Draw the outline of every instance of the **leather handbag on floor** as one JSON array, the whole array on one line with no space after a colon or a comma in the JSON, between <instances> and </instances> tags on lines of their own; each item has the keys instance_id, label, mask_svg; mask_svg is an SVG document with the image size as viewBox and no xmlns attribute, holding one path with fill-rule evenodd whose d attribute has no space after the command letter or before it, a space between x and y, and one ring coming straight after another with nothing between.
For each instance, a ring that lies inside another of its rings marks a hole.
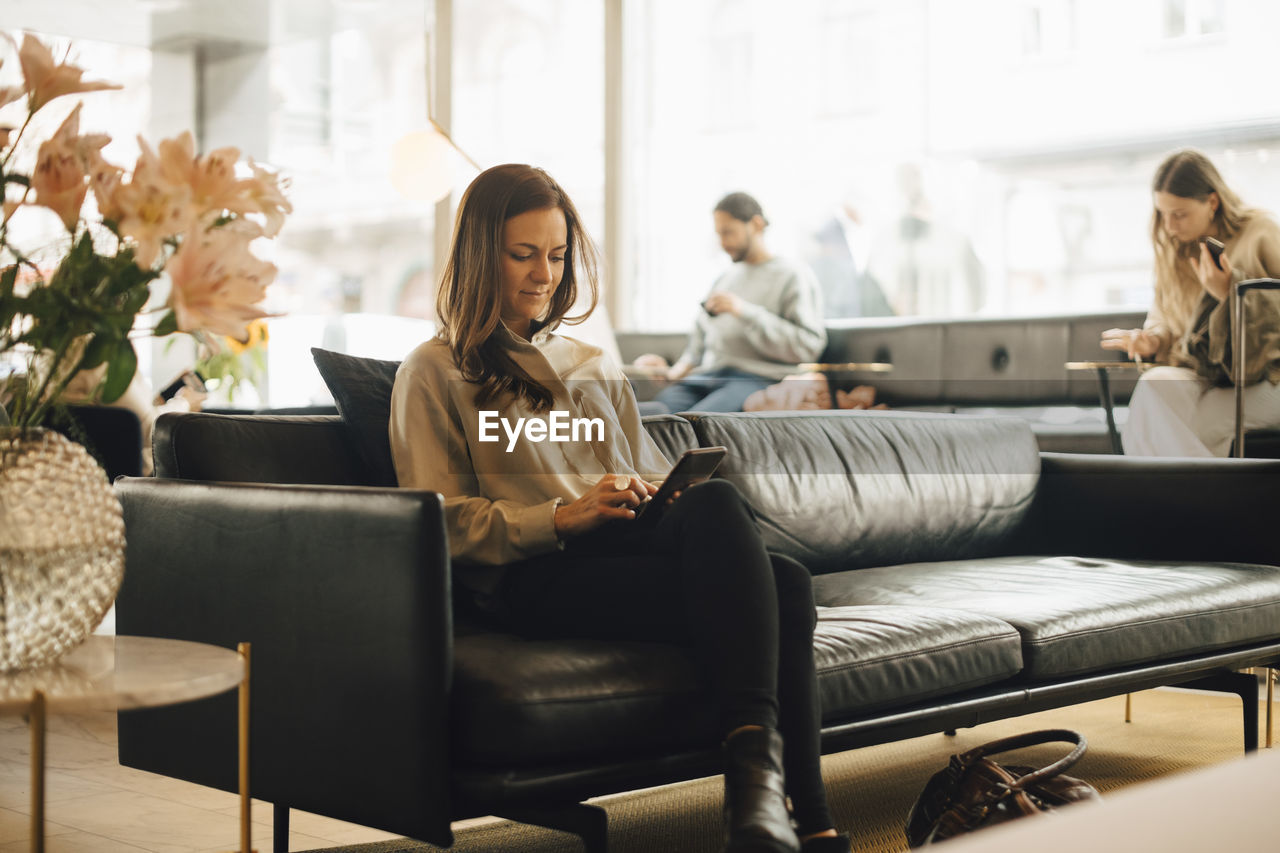
<instances>
[{"instance_id":1,"label":"leather handbag on floor","mask_svg":"<svg viewBox=\"0 0 1280 853\"><path fill-rule=\"evenodd\" d=\"M1026 815L1038 814L1070 803L1099 799L1098 793L1089 783L1064 774L1086 751L1086 739L1075 731L1058 729L1037 731L997 740L951 757L949 766L932 777L913 806L907 823L907 836L910 847L914 848ZM1041 769L1022 766L1002 766L987 756L1036 744L1060 741L1074 745L1074 749L1062 759Z\"/></svg>"}]
</instances>

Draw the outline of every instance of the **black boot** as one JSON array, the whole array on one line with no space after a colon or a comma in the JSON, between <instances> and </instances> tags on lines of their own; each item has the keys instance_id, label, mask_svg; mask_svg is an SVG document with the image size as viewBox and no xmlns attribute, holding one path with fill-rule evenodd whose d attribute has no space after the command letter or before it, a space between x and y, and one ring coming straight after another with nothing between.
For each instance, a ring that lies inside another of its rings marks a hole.
<instances>
[{"instance_id":1,"label":"black boot","mask_svg":"<svg viewBox=\"0 0 1280 853\"><path fill-rule=\"evenodd\" d=\"M801 846L792 826L786 806L782 765L782 737L775 729L739 729L724 742L725 815L727 831L726 853L798 853Z\"/></svg>"}]
</instances>

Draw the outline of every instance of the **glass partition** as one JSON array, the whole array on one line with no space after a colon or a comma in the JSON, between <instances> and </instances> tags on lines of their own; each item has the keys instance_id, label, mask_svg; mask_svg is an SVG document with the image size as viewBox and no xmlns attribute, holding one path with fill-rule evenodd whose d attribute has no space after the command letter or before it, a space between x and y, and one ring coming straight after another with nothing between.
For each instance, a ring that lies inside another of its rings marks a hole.
<instances>
[{"instance_id":1,"label":"glass partition","mask_svg":"<svg viewBox=\"0 0 1280 853\"><path fill-rule=\"evenodd\" d=\"M1150 178L1162 156L1184 146L1204 149L1248 203L1280 211L1280 187L1270 163L1280 150L1280 93L1270 83L1270 45L1280 28L1280 6L1263 0L975 0L959 4L942 0L794 0L783 13L766 0L635 0L626 7L628 182L636 210L631 250L636 262L627 300L635 328L685 330L718 272L728 264L712 234L711 208L724 193L742 189L758 196L772 224L766 236L773 251L808 260L824 285L828 316L992 316L1145 308L1151 299Z\"/></svg>"}]
</instances>

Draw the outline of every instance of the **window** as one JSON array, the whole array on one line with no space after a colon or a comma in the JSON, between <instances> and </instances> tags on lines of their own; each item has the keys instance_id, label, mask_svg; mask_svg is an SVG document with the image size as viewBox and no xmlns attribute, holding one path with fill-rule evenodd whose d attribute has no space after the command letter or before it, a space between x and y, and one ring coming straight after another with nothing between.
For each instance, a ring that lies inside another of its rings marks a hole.
<instances>
[{"instance_id":1,"label":"window","mask_svg":"<svg viewBox=\"0 0 1280 853\"><path fill-rule=\"evenodd\" d=\"M291 321L279 322L277 347L268 346L268 377L256 398L238 399L237 405L299 405L327 400L327 393L309 361L308 346L342 341L352 353L390 358L404 357L409 340L425 338L425 308L431 289L433 213L429 205L405 201L392 187L387 176L388 153L396 138L426 126L425 68L427 36L432 25L432 0L282 0L268 4L250 0L226 0L220 3L46 0L42 3L0 2L7 27L24 27L71 42L88 77L123 83L124 91L86 94L81 128L107 131L114 139L105 153L113 162L131 165L137 156L136 134L153 142L192 129L201 151L229 145L286 176L294 210L279 238L267 248L280 271L264 306ZM194 362L194 348L181 336L140 347L140 363L154 386L161 386ZM346 313L359 313L363 322L340 320ZM46 110L40 120L62 120ZM3 73L18 67L6 61Z\"/></svg>"},{"instance_id":2,"label":"window","mask_svg":"<svg viewBox=\"0 0 1280 853\"><path fill-rule=\"evenodd\" d=\"M1225 32L1225 0L1163 0L1163 34L1166 39L1178 39Z\"/></svg>"},{"instance_id":3,"label":"window","mask_svg":"<svg viewBox=\"0 0 1280 853\"><path fill-rule=\"evenodd\" d=\"M1022 55L1029 58L1061 56L1076 49L1076 0L1025 0L1022 7Z\"/></svg>"},{"instance_id":4,"label":"window","mask_svg":"<svg viewBox=\"0 0 1280 853\"><path fill-rule=\"evenodd\" d=\"M634 198L626 298L628 327L650 330L686 330L717 275L729 264L712 234L710 209L727 191L744 190L758 197L772 223L765 235L771 251L807 261L823 283L831 316L928 315L944 317L1141 309L1151 300L1150 179L1157 163L1174 148L1204 149L1247 202L1280 213L1280 182L1264 164L1280 154L1280 92L1270 85L1268 38L1280 29L1280 5L1260 0L1225 2L1202 0L1125 4L1104 0L972 0L966 3L793 0L782 14L767 4L716 0L634 0L625 40L638 59L628 65L628 190ZM749 75L756 98L748 121L730 126L704 121L705 106L721 93L721 72L706 62L728 38L753 46ZM1151 49L1155 11L1165 16L1158 34L1179 41L1175 50ZM1222 85L1224 67L1240 85Z\"/></svg>"}]
</instances>

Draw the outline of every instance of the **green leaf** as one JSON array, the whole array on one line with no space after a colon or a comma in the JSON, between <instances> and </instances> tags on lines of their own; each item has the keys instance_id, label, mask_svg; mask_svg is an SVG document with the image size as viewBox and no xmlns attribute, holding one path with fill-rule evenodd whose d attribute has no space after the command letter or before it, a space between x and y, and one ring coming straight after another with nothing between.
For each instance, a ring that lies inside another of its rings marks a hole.
<instances>
[{"instance_id":1,"label":"green leaf","mask_svg":"<svg viewBox=\"0 0 1280 853\"><path fill-rule=\"evenodd\" d=\"M171 310L164 315L154 330L154 336L161 337L172 334L178 331L178 326L175 313Z\"/></svg>"},{"instance_id":2,"label":"green leaf","mask_svg":"<svg viewBox=\"0 0 1280 853\"><path fill-rule=\"evenodd\" d=\"M109 361L103 388L101 401L108 404L116 401L125 393L132 381L137 369L137 357L132 344L129 340L125 339L119 343L115 354Z\"/></svg>"},{"instance_id":3,"label":"green leaf","mask_svg":"<svg viewBox=\"0 0 1280 853\"><path fill-rule=\"evenodd\" d=\"M144 306L150 297L151 294L148 286L139 286L128 293L121 309L125 313L129 315L131 326L132 324L132 319Z\"/></svg>"},{"instance_id":4,"label":"green leaf","mask_svg":"<svg viewBox=\"0 0 1280 853\"><path fill-rule=\"evenodd\" d=\"M105 361L117 345L118 339L115 335L97 332L86 346L79 366L82 370L96 367Z\"/></svg>"},{"instance_id":5,"label":"green leaf","mask_svg":"<svg viewBox=\"0 0 1280 853\"><path fill-rule=\"evenodd\" d=\"M10 264L0 275L0 297L9 297L13 295L17 276L19 270L17 264Z\"/></svg>"}]
</instances>

